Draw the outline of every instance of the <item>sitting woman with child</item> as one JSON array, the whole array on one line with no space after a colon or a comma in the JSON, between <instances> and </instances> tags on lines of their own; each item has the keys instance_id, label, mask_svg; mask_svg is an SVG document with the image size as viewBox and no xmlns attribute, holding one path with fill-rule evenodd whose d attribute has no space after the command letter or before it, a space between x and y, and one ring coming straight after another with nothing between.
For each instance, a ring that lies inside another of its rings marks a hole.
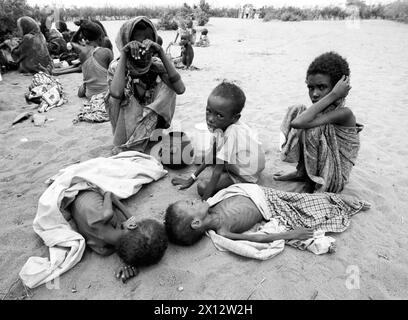
<instances>
[{"instance_id":1,"label":"sitting woman with child","mask_svg":"<svg viewBox=\"0 0 408 320\"><path fill-rule=\"evenodd\" d=\"M49 73L51 72L53 65L52 60L48 51L46 41L40 30L39 26L35 20L27 16L25 16L18 19L17 24L22 39L18 46L12 50L12 56L14 60L19 66L19 71L25 73L36 73L40 71L45 71Z\"/></svg>"},{"instance_id":2,"label":"sitting woman with child","mask_svg":"<svg viewBox=\"0 0 408 320\"><path fill-rule=\"evenodd\" d=\"M116 42L120 55L119 59L112 61L108 71L108 78L109 90L105 100L105 106L111 122L114 137L113 142L114 146L113 153L117 153L126 150L145 151L151 135L155 129L169 127L175 110L176 94L184 94L185 88L182 79L158 42L158 36L154 25L147 17L138 17L124 23L120 29Z\"/></svg>"},{"instance_id":3,"label":"sitting woman with child","mask_svg":"<svg viewBox=\"0 0 408 320\"><path fill-rule=\"evenodd\" d=\"M312 62L307 71L306 83L309 91L309 95L313 105L308 108L302 105L297 105L290 107L281 127L285 142L281 143L281 158L285 161L298 163L296 172L285 175L275 174L275 180L286 181L306 181L305 192L341 192L348 180L351 171L356 161L360 145L359 133L363 127L356 123L356 119L351 109L345 106L345 99L350 89L350 72L348 62L335 52L328 52L318 57Z\"/></svg>"}]
</instances>

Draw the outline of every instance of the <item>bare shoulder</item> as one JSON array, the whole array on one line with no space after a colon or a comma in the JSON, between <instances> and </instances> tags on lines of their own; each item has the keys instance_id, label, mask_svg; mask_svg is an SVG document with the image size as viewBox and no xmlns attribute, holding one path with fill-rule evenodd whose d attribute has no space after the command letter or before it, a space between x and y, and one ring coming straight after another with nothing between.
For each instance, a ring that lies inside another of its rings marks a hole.
<instances>
[{"instance_id":1,"label":"bare shoulder","mask_svg":"<svg viewBox=\"0 0 408 320\"><path fill-rule=\"evenodd\" d=\"M355 126L356 124L356 120L353 112L350 108L346 107L344 107L337 110L338 118L337 124L339 125L348 126Z\"/></svg>"}]
</instances>

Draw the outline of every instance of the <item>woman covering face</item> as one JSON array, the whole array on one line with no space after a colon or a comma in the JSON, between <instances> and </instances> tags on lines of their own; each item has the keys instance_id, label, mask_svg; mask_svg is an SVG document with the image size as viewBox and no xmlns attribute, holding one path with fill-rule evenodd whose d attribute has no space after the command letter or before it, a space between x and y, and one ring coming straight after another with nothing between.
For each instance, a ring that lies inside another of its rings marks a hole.
<instances>
[{"instance_id":1,"label":"woman covering face","mask_svg":"<svg viewBox=\"0 0 408 320\"><path fill-rule=\"evenodd\" d=\"M125 150L131 150L144 151L155 129L169 127L174 113L176 94L182 94L185 88L180 76L172 63L165 54L161 46L157 43L158 37L154 24L147 17L138 17L124 23L120 29L116 40L116 44L120 53L120 58L112 62L108 71L109 92L105 101L107 110L109 114L114 136L113 143L115 147L113 151L115 153Z\"/></svg>"}]
</instances>

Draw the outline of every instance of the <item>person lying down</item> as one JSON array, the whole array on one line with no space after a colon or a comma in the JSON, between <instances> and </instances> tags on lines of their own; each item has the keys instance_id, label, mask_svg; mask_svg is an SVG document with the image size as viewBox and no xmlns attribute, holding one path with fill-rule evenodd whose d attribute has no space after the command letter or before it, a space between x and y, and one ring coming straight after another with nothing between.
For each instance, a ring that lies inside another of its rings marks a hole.
<instances>
[{"instance_id":1,"label":"person lying down","mask_svg":"<svg viewBox=\"0 0 408 320\"><path fill-rule=\"evenodd\" d=\"M272 242L276 240L289 240L294 239L305 240L313 237L314 231L320 230L326 232L343 232L349 226L351 216L362 210L366 210L371 206L366 202L352 196L330 193L316 193L312 194L285 192L252 184L236 184L220 191L207 201L199 200L180 200L168 206L165 216L165 227L170 241L176 244L188 246L198 242L207 230L213 230L220 235L233 240L245 240L255 242ZM273 218L278 218L285 223L286 231L274 234L242 234L258 223L271 220Z\"/></svg>"},{"instance_id":2,"label":"person lying down","mask_svg":"<svg viewBox=\"0 0 408 320\"><path fill-rule=\"evenodd\" d=\"M162 224L155 220L151 219L137 220L115 195L110 192L104 194L91 190L86 190L79 192L70 208L73 220L75 221L79 233L84 237L89 248L101 255L106 256L116 252L125 264L118 269L115 274L117 278L124 282L138 274L138 267L151 265L157 263L163 256L167 248L168 243L166 233Z\"/></svg>"}]
</instances>

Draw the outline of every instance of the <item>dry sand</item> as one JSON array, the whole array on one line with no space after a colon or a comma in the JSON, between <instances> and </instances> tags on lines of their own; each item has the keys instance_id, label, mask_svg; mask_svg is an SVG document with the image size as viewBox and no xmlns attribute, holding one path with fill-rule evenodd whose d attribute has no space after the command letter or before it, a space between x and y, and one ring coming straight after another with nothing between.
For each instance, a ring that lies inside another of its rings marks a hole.
<instances>
[{"instance_id":1,"label":"dry sand","mask_svg":"<svg viewBox=\"0 0 408 320\"><path fill-rule=\"evenodd\" d=\"M407 172L408 146L407 134L408 120L408 61L406 57L408 46L408 25L385 21L366 21L351 26L341 21L284 23L212 18L208 26L211 48L196 48L194 65L203 69L199 71L180 71L187 88L184 95L178 97L175 121L182 121L184 130L191 131L196 123L204 122L206 98L213 87L224 78L236 80L246 93L247 103L241 118L258 131L267 153L267 164L261 184L286 190L297 190L298 184L272 181L272 173L294 169L279 160L278 146L280 122L288 106L295 103L309 103L304 80L307 66L315 56L330 50L337 51L348 59L352 73L352 89L348 98L348 105L365 128L361 135L361 148L358 160L344 193L357 195L371 202L372 209L354 216L349 230L335 236L338 249L335 254L319 256L288 247L278 256L268 261L256 261L217 251L209 239L205 238L196 245L187 248L170 245L162 261L157 265L142 269L139 276L124 284L112 277L121 260L115 255L103 258L87 250L81 262L61 277L58 290L49 290L44 285L32 291L33 299L308 299L408 299L408 242L407 238L408 180ZM53 120L46 122L45 127L35 127L29 120L11 127L11 122L17 114L30 108L23 98L32 77L14 73L4 74L0 87L0 221L0 291L3 296L18 277L18 273L29 256L45 256L48 250L32 229L38 199L47 187L43 182L67 164L101 156L109 156L112 141L110 124L71 123L83 102L75 95L83 74L74 74L59 77L70 102L45 114ZM170 171L168 176L147 187L126 202L139 216L161 218L167 205L175 200L198 196L194 187L186 191L178 191L169 182L178 172ZM346 284L352 282L348 277L358 269L359 289L348 289ZM113 37L121 23L106 22L109 34ZM9 299L25 294L20 284L10 292ZM175 32L160 32L166 46L174 37ZM186 174L193 172L194 166L180 172Z\"/></svg>"}]
</instances>

